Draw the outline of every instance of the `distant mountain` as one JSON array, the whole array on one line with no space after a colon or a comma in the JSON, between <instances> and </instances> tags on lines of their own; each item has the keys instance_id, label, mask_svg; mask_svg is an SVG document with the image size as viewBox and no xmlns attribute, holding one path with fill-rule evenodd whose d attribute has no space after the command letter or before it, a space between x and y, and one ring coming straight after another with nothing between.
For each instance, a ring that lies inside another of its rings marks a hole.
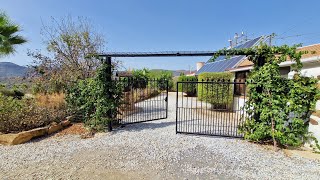
<instances>
[{"instance_id":1,"label":"distant mountain","mask_svg":"<svg viewBox=\"0 0 320 180\"><path fill-rule=\"evenodd\" d=\"M9 62L0 62L0 78L5 78L16 77L20 77L24 76L27 71L28 68L24 66L22 66Z\"/></svg>"}]
</instances>

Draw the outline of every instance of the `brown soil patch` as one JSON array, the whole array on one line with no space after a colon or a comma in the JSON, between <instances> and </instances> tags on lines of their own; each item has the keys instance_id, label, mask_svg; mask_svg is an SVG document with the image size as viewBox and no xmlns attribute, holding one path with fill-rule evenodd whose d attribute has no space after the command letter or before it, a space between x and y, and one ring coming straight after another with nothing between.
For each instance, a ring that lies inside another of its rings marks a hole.
<instances>
[{"instance_id":1,"label":"brown soil patch","mask_svg":"<svg viewBox=\"0 0 320 180\"><path fill-rule=\"evenodd\" d=\"M320 110L317 110L317 111L312 114L312 115L316 116L320 118Z\"/></svg>"},{"instance_id":2,"label":"brown soil patch","mask_svg":"<svg viewBox=\"0 0 320 180\"><path fill-rule=\"evenodd\" d=\"M284 153L288 156L290 157L293 156L297 156L313 160L320 160L320 154L315 153L310 150L309 151L305 150L294 150L284 149Z\"/></svg>"},{"instance_id":3,"label":"brown soil patch","mask_svg":"<svg viewBox=\"0 0 320 180\"><path fill-rule=\"evenodd\" d=\"M85 128L83 123L75 123L68 127L57 133L56 136L73 135L82 135L90 132L89 131L89 130Z\"/></svg>"}]
</instances>

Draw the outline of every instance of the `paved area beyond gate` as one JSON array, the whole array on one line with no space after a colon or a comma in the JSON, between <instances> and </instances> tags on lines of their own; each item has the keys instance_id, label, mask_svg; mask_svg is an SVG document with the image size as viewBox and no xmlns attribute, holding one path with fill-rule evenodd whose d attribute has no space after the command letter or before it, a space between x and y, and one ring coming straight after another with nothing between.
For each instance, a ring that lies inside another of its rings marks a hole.
<instances>
[{"instance_id":1,"label":"paved area beyond gate","mask_svg":"<svg viewBox=\"0 0 320 180\"><path fill-rule=\"evenodd\" d=\"M137 123L156 120L162 119L166 119L168 116L168 81L166 80L151 79L147 80L143 79L132 79L125 79L119 81L123 87L124 91L123 94L123 99L124 103L120 109L120 114L118 115L118 119L121 124L126 124Z\"/></svg>"}]
</instances>

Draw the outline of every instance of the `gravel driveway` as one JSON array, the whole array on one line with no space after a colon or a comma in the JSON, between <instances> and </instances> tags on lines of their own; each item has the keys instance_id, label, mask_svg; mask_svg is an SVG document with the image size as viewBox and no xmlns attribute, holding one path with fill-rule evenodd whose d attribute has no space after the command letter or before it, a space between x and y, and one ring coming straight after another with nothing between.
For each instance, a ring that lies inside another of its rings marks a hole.
<instances>
[{"instance_id":1,"label":"gravel driveway","mask_svg":"<svg viewBox=\"0 0 320 180\"><path fill-rule=\"evenodd\" d=\"M222 138L202 136L194 136L175 134L175 93L169 93L169 119L129 125L110 134L106 133L98 134L92 139L81 139L76 136L53 137L35 140L29 143L15 146L0 146L0 179L124 179L320 179L320 162L316 160L310 160L298 157L288 157L282 151L276 152L255 144L249 143L240 139Z\"/></svg>"}]
</instances>

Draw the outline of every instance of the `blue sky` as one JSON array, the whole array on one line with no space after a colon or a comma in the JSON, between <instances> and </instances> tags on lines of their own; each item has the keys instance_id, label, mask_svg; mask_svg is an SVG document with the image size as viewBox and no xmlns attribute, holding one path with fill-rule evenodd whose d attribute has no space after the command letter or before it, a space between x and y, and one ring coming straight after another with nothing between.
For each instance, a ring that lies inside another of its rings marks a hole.
<instances>
[{"instance_id":1,"label":"blue sky","mask_svg":"<svg viewBox=\"0 0 320 180\"><path fill-rule=\"evenodd\" d=\"M0 59L0 61L10 61L22 65L26 65L33 61L26 54L28 49L45 49L40 33L42 22L49 22L51 16L58 18L70 15L75 17L80 16L88 17L97 30L105 35L108 42L106 51L159 51L182 50L217 50L228 46L228 39L234 36L234 33L244 31L252 38L259 35L266 35L272 33L279 34L278 38L284 37L284 39L275 39L275 44L289 44L302 43L306 45L320 43L320 28L319 13L320 1L270 0L266 1L254 0L230 1L218 0L145 0L56 0L2 0L0 9L6 12L14 21L23 27L23 34L30 42L18 48L15 55ZM144 67L151 68L182 69L195 68L195 63L199 61L206 61L209 57L175 57L173 58L130 58L122 59L125 68L140 68Z\"/></svg>"}]
</instances>

